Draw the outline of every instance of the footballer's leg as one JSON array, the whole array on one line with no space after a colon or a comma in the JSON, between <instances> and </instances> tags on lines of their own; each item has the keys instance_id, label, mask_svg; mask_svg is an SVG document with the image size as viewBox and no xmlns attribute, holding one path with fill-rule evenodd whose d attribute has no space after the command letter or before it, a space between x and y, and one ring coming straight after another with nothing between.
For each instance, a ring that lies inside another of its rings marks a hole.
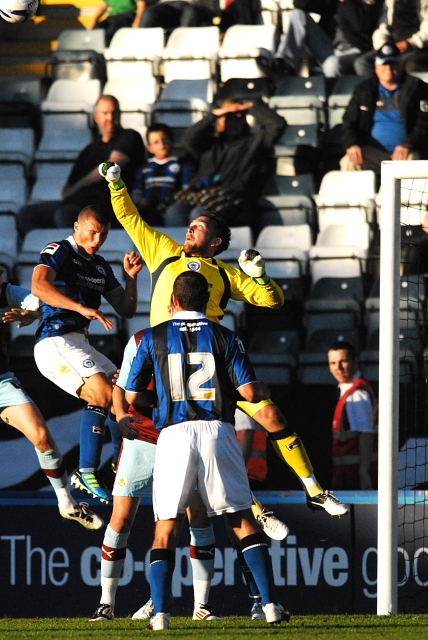
<instances>
[{"instance_id":1,"label":"footballer's leg","mask_svg":"<svg viewBox=\"0 0 428 640\"><path fill-rule=\"evenodd\" d=\"M150 554L150 586L154 609L150 624L151 630L164 630L169 628L170 617L172 582L172 577L175 566L175 552L177 541L180 535L183 517L166 520L157 520L155 528L155 534L152 548Z\"/></svg>"},{"instance_id":2,"label":"footballer's leg","mask_svg":"<svg viewBox=\"0 0 428 640\"><path fill-rule=\"evenodd\" d=\"M240 542L233 530L230 524L230 519L226 517L225 522L227 532L231 541L234 546L237 553L237 557L243 576L244 581L247 587L248 593L252 603L250 615L253 620L264 620L265 618L261 603L261 598L257 584L249 567L245 560Z\"/></svg>"},{"instance_id":3,"label":"footballer's leg","mask_svg":"<svg viewBox=\"0 0 428 640\"><path fill-rule=\"evenodd\" d=\"M113 509L109 524L105 532L102 548L101 559L101 585L102 589L100 603L90 621L106 621L114 619L115 600L122 569L124 565L128 540L140 502L143 497L151 497L152 491L153 472L156 448L155 444L142 440L124 438L118 462L118 466L113 489ZM133 619L141 617L134 614Z\"/></svg>"},{"instance_id":4,"label":"footballer's leg","mask_svg":"<svg viewBox=\"0 0 428 640\"><path fill-rule=\"evenodd\" d=\"M199 491L195 490L191 498L191 501L187 509L187 513L190 526L190 559L193 575L194 605L193 620L220 620L222 619L213 612L209 603L209 595L214 572L215 546L215 537L213 527L210 519L207 515L206 507L201 498Z\"/></svg>"},{"instance_id":5,"label":"footballer's leg","mask_svg":"<svg viewBox=\"0 0 428 640\"><path fill-rule=\"evenodd\" d=\"M237 405L263 426L268 433L268 437L277 455L291 468L302 484L306 493L308 506L313 509L323 509L333 517L345 515L349 512L349 508L328 492L324 490L318 482L313 472L313 468L303 443L297 433L291 431L285 418L277 406L269 400L253 405L241 401Z\"/></svg>"},{"instance_id":6,"label":"footballer's leg","mask_svg":"<svg viewBox=\"0 0 428 640\"><path fill-rule=\"evenodd\" d=\"M124 565L128 540L129 536L141 498L118 496L113 497L113 509L110 521L105 532L102 546L101 561L101 594L100 603L90 621L107 621L114 619L114 611L116 594L122 570Z\"/></svg>"},{"instance_id":7,"label":"footballer's leg","mask_svg":"<svg viewBox=\"0 0 428 640\"><path fill-rule=\"evenodd\" d=\"M78 332L71 332L62 336L44 338L35 345L34 355L37 366L42 374L69 394L84 400L87 404L82 417L80 432L80 453L79 470L71 477L71 482L76 488L84 490L104 502L111 502L111 494L99 481L97 474L104 438L106 420L112 401L112 387L111 380L117 369L113 363L90 345L85 334Z\"/></svg>"},{"instance_id":8,"label":"footballer's leg","mask_svg":"<svg viewBox=\"0 0 428 640\"><path fill-rule=\"evenodd\" d=\"M280 623L284 620L288 622L290 618L290 614L278 603L275 592L274 580L272 566L267 544L261 533L258 531L255 519L250 508L232 513L227 513L226 516L234 533L240 541L241 550L245 561L254 577L260 596L261 602L267 623Z\"/></svg>"},{"instance_id":9,"label":"footballer's leg","mask_svg":"<svg viewBox=\"0 0 428 640\"><path fill-rule=\"evenodd\" d=\"M81 420L80 437L80 448L79 471L73 475L72 482L76 487L87 491L104 502L111 502L111 493L102 484L97 473L100 462L105 432L105 424L112 401L112 389L111 382L103 373L96 373L91 376L83 379L83 384L77 393L79 397L87 403Z\"/></svg>"},{"instance_id":10,"label":"footballer's leg","mask_svg":"<svg viewBox=\"0 0 428 640\"><path fill-rule=\"evenodd\" d=\"M103 520L97 515L88 509L85 503L77 504L70 492L67 475L61 454L37 406L26 395L25 399L29 401L5 408L0 415L1 419L23 433L34 446L42 470L45 474L54 490L57 498L60 513L63 518L78 522L88 529L99 530L104 524ZM21 389L17 390L22 393Z\"/></svg>"}]
</instances>

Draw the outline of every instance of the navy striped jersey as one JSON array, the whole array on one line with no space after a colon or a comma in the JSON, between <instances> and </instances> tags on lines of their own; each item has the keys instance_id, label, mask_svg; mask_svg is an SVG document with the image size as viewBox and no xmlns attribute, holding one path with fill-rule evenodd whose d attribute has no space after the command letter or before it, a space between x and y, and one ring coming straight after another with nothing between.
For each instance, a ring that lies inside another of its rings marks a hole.
<instances>
[{"instance_id":1,"label":"navy striped jersey","mask_svg":"<svg viewBox=\"0 0 428 640\"><path fill-rule=\"evenodd\" d=\"M204 314L192 312L181 312L168 321L160 324L148 331L143 338L133 362L126 386L126 390L135 392L144 391L154 373L158 404L153 414L153 419L158 429L182 422L196 420L220 420L234 424L236 389L241 386L256 381L256 376L240 339L235 333L207 318Z\"/></svg>"},{"instance_id":2,"label":"navy striped jersey","mask_svg":"<svg viewBox=\"0 0 428 640\"><path fill-rule=\"evenodd\" d=\"M53 284L56 289L78 303L93 309L98 309L101 303L101 296L114 290L121 286L107 261L98 254L87 258L78 252L77 245L71 235L67 239L57 242L52 242L44 248L41 252L38 264L47 266L57 272ZM74 331L87 329L91 321L77 312L56 307L43 303L41 307L42 313L42 318L36 333L36 341L49 337L64 335Z\"/></svg>"},{"instance_id":3,"label":"navy striped jersey","mask_svg":"<svg viewBox=\"0 0 428 640\"><path fill-rule=\"evenodd\" d=\"M150 204L157 205L162 203L172 201L173 194L183 187L182 179L182 167L175 156L162 160L152 157L137 175L134 185L133 198L144 197Z\"/></svg>"}]
</instances>

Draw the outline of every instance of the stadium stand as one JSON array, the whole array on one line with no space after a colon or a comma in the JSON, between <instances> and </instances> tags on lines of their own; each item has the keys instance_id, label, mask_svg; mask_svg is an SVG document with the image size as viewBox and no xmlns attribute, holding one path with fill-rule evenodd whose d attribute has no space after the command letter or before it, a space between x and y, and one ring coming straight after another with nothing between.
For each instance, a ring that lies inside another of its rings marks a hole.
<instances>
[{"instance_id":1,"label":"stadium stand","mask_svg":"<svg viewBox=\"0 0 428 640\"><path fill-rule=\"evenodd\" d=\"M220 35L219 28L215 25L204 27L180 27L173 30L162 53L163 77L166 84L174 80L194 80L215 78L217 73L217 65L220 43Z\"/></svg>"}]
</instances>

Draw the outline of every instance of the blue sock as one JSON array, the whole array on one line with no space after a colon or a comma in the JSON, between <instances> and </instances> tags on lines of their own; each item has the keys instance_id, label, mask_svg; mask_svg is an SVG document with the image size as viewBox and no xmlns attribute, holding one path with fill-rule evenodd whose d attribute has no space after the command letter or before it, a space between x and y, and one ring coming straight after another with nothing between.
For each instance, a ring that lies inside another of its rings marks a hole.
<instances>
[{"instance_id":1,"label":"blue sock","mask_svg":"<svg viewBox=\"0 0 428 640\"><path fill-rule=\"evenodd\" d=\"M244 559L253 575L261 597L263 606L271 602L276 603L277 601L274 591L274 580L271 561L267 545L263 538L262 534L255 533L244 537L240 542Z\"/></svg>"},{"instance_id":2,"label":"blue sock","mask_svg":"<svg viewBox=\"0 0 428 640\"><path fill-rule=\"evenodd\" d=\"M172 577L175 566L175 552L167 549L152 549L150 553L150 581L151 595L154 606L154 615L160 612L166 613L170 613L171 591Z\"/></svg>"},{"instance_id":3,"label":"blue sock","mask_svg":"<svg viewBox=\"0 0 428 640\"><path fill-rule=\"evenodd\" d=\"M234 545L237 552L238 561L240 565L243 575L243 577L248 589L250 597L254 598L260 596L259 590L253 575L245 560L240 546Z\"/></svg>"},{"instance_id":4,"label":"blue sock","mask_svg":"<svg viewBox=\"0 0 428 640\"><path fill-rule=\"evenodd\" d=\"M110 412L109 413L106 423L110 431L112 441L113 449L113 460L117 463L119 456L122 443L122 437L119 425L116 419L115 415Z\"/></svg>"},{"instance_id":5,"label":"blue sock","mask_svg":"<svg viewBox=\"0 0 428 640\"><path fill-rule=\"evenodd\" d=\"M105 408L93 405L87 405L82 417L80 433L80 453L79 470L95 470L99 467L104 439L105 430L104 427L108 412Z\"/></svg>"}]
</instances>

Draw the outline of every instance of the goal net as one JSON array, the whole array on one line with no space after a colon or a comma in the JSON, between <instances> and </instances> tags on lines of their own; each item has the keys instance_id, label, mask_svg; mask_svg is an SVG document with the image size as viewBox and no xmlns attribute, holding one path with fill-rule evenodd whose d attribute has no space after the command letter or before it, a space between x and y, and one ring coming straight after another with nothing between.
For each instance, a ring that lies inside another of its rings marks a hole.
<instances>
[{"instance_id":1,"label":"goal net","mask_svg":"<svg viewBox=\"0 0 428 640\"><path fill-rule=\"evenodd\" d=\"M428 274L428 161L396 161L382 163L379 221L380 225L379 375L379 471L378 512L378 574L377 613L381 615L397 613L428 613L428 502L428 395L426 382L428 371L426 304L426 278Z\"/></svg>"}]
</instances>

